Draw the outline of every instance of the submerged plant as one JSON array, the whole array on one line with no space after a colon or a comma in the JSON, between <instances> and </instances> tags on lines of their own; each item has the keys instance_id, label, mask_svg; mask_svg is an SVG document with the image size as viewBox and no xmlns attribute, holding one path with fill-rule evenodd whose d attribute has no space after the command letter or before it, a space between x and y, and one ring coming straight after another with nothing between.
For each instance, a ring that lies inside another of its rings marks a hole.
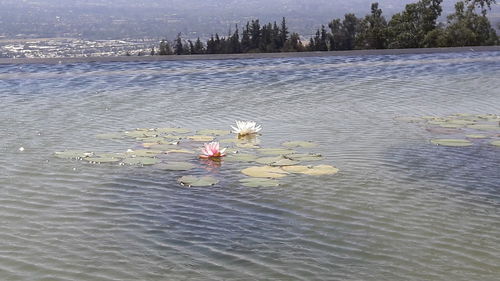
<instances>
[{"instance_id":1,"label":"submerged plant","mask_svg":"<svg viewBox=\"0 0 500 281\"><path fill-rule=\"evenodd\" d=\"M225 153L225 148L221 150L220 151L220 146L219 142L213 142L209 143L205 143L203 148L201 149L202 155L198 156L201 158L206 159L213 158L217 158L225 156L224 151Z\"/></svg>"},{"instance_id":2,"label":"submerged plant","mask_svg":"<svg viewBox=\"0 0 500 281\"><path fill-rule=\"evenodd\" d=\"M262 130L262 129L261 125L257 125L256 122L252 121L236 121L236 127L232 126L231 127L234 133L238 134L239 137L255 134Z\"/></svg>"}]
</instances>

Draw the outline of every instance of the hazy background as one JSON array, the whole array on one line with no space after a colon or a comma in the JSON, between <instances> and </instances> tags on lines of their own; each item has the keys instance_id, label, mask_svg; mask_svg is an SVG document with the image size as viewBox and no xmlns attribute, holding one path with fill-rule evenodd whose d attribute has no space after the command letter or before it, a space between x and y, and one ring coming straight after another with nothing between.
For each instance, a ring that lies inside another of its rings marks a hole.
<instances>
[{"instance_id":1,"label":"hazy background","mask_svg":"<svg viewBox=\"0 0 500 281\"><path fill-rule=\"evenodd\" d=\"M178 32L182 32L186 38L207 37L215 32L224 35L236 24L241 25L252 19L257 18L264 22L273 21L280 21L283 16L287 18L291 30L299 33L307 38L322 24L326 24L333 18L341 17L346 13L355 13L359 18L369 12L372 0L279 0L275 1L261 0L159 0L153 1L117 0L0 0L0 39L19 38L30 38L63 37L90 39L158 38L174 38ZM386 17L402 10L407 3L416 2L416 0L378 0ZM444 15L453 12L454 0L444 0ZM499 8L491 13L496 28Z\"/></svg>"}]
</instances>

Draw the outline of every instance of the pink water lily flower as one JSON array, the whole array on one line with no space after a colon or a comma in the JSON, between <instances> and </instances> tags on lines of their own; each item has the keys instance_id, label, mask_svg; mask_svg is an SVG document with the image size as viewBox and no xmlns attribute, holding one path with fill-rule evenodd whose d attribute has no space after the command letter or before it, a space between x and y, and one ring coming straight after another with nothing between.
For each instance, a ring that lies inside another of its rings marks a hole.
<instances>
[{"instance_id":1,"label":"pink water lily flower","mask_svg":"<svg viewBox=\"0 0 500 281\"><path fill-rule=\"evenodd\" d=\"M225 148L221 150L220 151L220 147L219 142L212 142L210 143L205 143L203 148L201 149L202 155L198 156L201 158L208 159L208 158L217 157L222 157L226 155L224 153L226 149Z\"/></svg>"}]
</instances>

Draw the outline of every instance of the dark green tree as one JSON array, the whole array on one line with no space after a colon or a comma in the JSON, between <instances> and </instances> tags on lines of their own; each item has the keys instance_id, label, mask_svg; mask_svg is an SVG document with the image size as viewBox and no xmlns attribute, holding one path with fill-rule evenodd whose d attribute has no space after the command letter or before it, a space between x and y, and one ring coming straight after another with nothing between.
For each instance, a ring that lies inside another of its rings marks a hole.
<instances>
[{"instance_id":1,"label":"dark green tree","mask_svg":"<svg viewBox=\"0 0 500 281\"><path fill-rule=\"evenodd\" d=\"M159 50L159 55L172 55L173 53L170 45L167 40L163 39L160 43Z\"/></svg>"},{"instance_id":2,"label":"dark green tree","mask_svg":"<svg viewBox=\"0 0 500 281\"><path fill-rule=\"evenodd\" d=\"M386 47L387 33L387 22L382 15L382 10L378 8L378 3L373 3L371 6L371 14L366 16L360 24L360 30L356 45L357 49L382 49Z\"/></svg>"},{"instance_id":3,"label":"dark green tree","mask_svg":"<svg viewBox=\"0 0 500 281\"><path fill-rule=\"evenodd\" d=\"M185 54L185 52L183 42L181 37L181 33L178 33L177 37L175 41L174 53L177 55L181 55Z\"/></svg>"}]
</instances>

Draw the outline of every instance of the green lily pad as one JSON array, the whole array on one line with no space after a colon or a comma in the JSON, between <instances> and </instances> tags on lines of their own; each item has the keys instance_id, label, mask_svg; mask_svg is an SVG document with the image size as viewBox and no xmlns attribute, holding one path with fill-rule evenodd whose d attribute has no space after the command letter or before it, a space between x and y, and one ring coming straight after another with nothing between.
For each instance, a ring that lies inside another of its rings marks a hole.
<instances>
[{"instance_id":1,"label":"green lily pad","mask_svg":"<svg viewBox=\"0 0 500 281\"><path fill-rule=\"evenodd\" d=\"M170 162L166 163L161 163L157 165L154 167L162 170L181 171L185 171L193 169L196 167L195 165L188 162Z\"/></svg>"},{"instance_id":2,"label":"green lily pad","mask_svg":"<svg viewBox=\"0 0 500 281\"><path fill-rule=\"evenodd\" d=\"M440 124L439 126L443 128L447 128L456 129L462 128L466 125L455 124L451 123L445 123L447 122Z\"/></svg>"},{"instance_id":3,"label":"green lily pad","mask_svg":"<svg viewBox=\"0 0 500 281\"><path fill-rule=\"evenodd\" d=\"M229 130L213 130L205 129L207 130L203 130L197 131L197 134L201 135L205 135L222 136L227 135L231 133Z\"/></svg>"},{"instance_id":4,"label":"green lily pad","mask_svg":"<svg viewBox=\"0 0 500 281\"><path fill-rule=\"evenodd\" d=\"M199 142L209 142L214 140L214 137L212 136L200 135L196 135L194 136L189 136L186 138L192 141Z\"/></svg>"},{"instance_id":5,"label":"green lily pad","mask_svg":"<svg viewBox=\"0 0 500 281\"><path fill-rule=\"evenodd\" d=\"M149 137L145 138L137 138L135 139L145 143L155 143L159 144L160 142L164 141L164 139L160 137Z\"/></svg>"},{"instance_id":6,"label":"green lily pad","mask_svg":"<svg viewBox=\"0 0 500 281\"><path fill-rule=\"evenodd\" d=\"M191 130L183 128L156 128L155 131L161 134L183 134L191 132Z\"/></svg>"},{"instance_id":7,"label":"green lily pad","mask_svg":"<svg viewBox=\"0 0 500 281\"><path fill-rule=\"evenodd\" d=\"M240 143L245 142L241 140L236 138L231 138L233 139L223 139L219 141L221 144Z\"/></svg>"},{"instance_id":8,"label":"green lily pad","mask_svg":"<svg viewBox=\"0 0 500 281\"><path fill-rule=\"evenodd\" d=\"M430 141L432 142L430 143L441 146L461 147L471 146L473 144L469 141L464 139L434 139Z\"/></svg>"},{"instance_id":9,"label":"green lily pad","mask_svg":"<svg viewBox=\"0 0 500 281\"><path fill-rule=\"evenodd\" d=\"M285 177L288 173L280 168L279 167L263 166L254 166L242 170L241 172L246 175L248 176L262 178L280 178Z\"/></svg>"},{"instance_id":10,"label":"green lily pad","mask_svg":"<svg viewBox=\"0 0 500 281\"><path fill-rule=\"evenodd\" d=\"M92 163L98 163L96 164L105 163L116 163L121 161L122 160L121 158L107 157L86 157L88 158L84 158L84 160L89 162Z\"/></svg>"},{"instance_id":11,"label":"green lily pad","mask_svg":"<svg viewBox=\"0 0 500 281\"><path fill-rule=\"evenodd\" d=\"M155 158L147 157L135 157L131 158L127 158L122 161L123 164L130 165L140 165L144 166L157 164L160 163L160 160Z\"/></svg>"},{"instance_id":12,"label":"green lily pad","mask_svg":"<svg viewBox=\"0 0 500 281\"><path fill-rule=\"evenodd\" d=\"M500 147L500 140L497 140L490 142L491 145L498 146Z\"/></svg>"},{"instance_id":13,"label":"green lily pad","mask_svg":"<svg viewBox=\"0 0 500 281\"><path fill-rule=\"evenodd\" d=\"M157 155L164 153L164 152L160 150L146 149L142 149L140 150L136 150L131 152L127 152L127 155L131 156L142 157L154 157Z\"/></svg>"},{"instance_id":14,"label":"green lily pad","mask_svg":"<svg viewBox=\"0 0 500 281\"><path fill-rule=\"evenodd\" d=\"M68 150L60 152L55 152L54 155L55 157L65 159L81 159L94 156L94 153L92 152L81 151L75 150Z\"/></svg>"},{"instance_id":15,"label":"green lily pad","mask_svg":"<svg viewBox=\"0 0 500 281\"><path fill-rule=\"evenodd\" d=\"M125 131L124 134L126 137L135 138L145 138L149 136L145 135L146 131L139 131L135 130L133 131Z\"/></svg>"},{"instance_id":16,"label":"green lily pad","mask_svg":"<svg viewBox=\"0 0 500 281\"><path fill-rule=\"evenodd\" d=\"M181 185L191 187L192 187L213 186L219 182L218 180L210 176L196 177L198 176L184 176L180 178L179 177L178 181Z\"/></svg>"},{"instance_id":17,"label":"green lily pad","mask_svg":"<svg viewBox=\"0 0 500 281\"><path fill-rule=\"evenodd\" d=\"M275 187L279 186L279 182L276 180L265 178L244 178L246 179L242 179L239 181L243 186L250 187Z\"/></svg>"},{"instance_id":18,"label":"green lily pad","mask_svg":"<svg viewBox=\"0 0 500 281\"><path fill-rule=\"evenodd\" d=\"M283 159L286 159L282 156L274 156L272 157L262 157L255 160L256 163L262 164L269 165L275 162L279 161Z\"/></svg>"},{"instance_id":19,"label":"green lily pad","mask_svg":"<svg viewBox=\"0 0 500 281\"><path fill-rule=\"evenodd\" d=\"M488 138L488 136L480 134L469 134L465 135L467 138L476 139L483 139Z\"/></svg>"},{"instance_id":20,"label":"green lily pad","mask_svg":"<svg viewBox=\"0 0 500 281\"><path fill-rule=\"evenodd\" d=\"M498 125L486 124L477 124L473 125L468 125L467 127L472 129L481 130L499 130L500 132L500 127Z\"/></svg>"},{"instance_id":21,"label":"green lily pad","mask_svg":"<svg viewBox=\"0 0 500 281\"><path fill-rule=\"evenodd\" d=\"M286 142L282 143L283 146L291 148L297 147L308 148L312 148L317 146L319 145L315 143L310 141L288 141L290 142Z\"/></svg>"},{"instance_id":22,"label":"green lily pad","mask_svg":"<svg viewBox=\"0 0 500 281\"><path fill-rule=\"evenodd\" d=\"M292 154L286 155L286 158L297 161L316 161L321 160L323 159L321 154L314 153L311 153L307 154Z\"/></svg>"},{"instance_id":23,"label":"green lily pad","mask_svg":"<svg viewBox=\"0 0 500 281\"><path fill-rule=\"evenodd\" d=\"M232 153L234 154L228 154L224 159L224 161L246 162L251 162L256 160L257 158L258 157L252 154L236 153Z\"/></svg>"},{"instance_id":24,"label":"green lily pad","mask_svg":"<svg viewBox=\"0 0 500 281\"><path fill-rule=\"evenodd\" d=\"M330 165L320 165L316 166L288 166L282 167L283 170L292 173L297 173L316 176L327 175L332 175L338 173L339 169Z\"/></svg>"},{"instance_id":25,"label":"green lily pad","mask_svg":"<svg viewBox=\"0 0 500 281\"><path fill-rule=\"evenodd\" d=\"M296 161L289 159L284 158L274 162L273 162L268 165L279 167L285 166L289 166L296 165L300 163L299 161Z\"/></svg>"},{"instance_id":26,"label":"green lily pad","mask_svg":"<svg viewBox=\"0 0 500 281\"><path fill-rule=\"evenodd\" d=\"M295 151L290 149L276 148L262 148L257 151L261 154L270 155L284 155L294 153Z\"/></svg>"},{"instance_id":27,"label":"green lily pad","mask_svg":"<svg viewBox=\"0 0 500 281\"><path fill-rule=\"evenodd\" d=\"M447 123L458 125L462 125L463 126L468 125L472 125L476 123L476 122L468 120L460 119L451 119L453 120L448 120Z\"/></svg>"},{"instance_id":28,"label":"green lily pad","mask_svg":"<svg viewBox=\"0 0 500 281\"><path fill-rule=\"evenodd\" d=\"M122 159L127 157L128 156L124 153L94 153L94 157L109 158L115 158Z\"/></svg>"}]
</instances>

